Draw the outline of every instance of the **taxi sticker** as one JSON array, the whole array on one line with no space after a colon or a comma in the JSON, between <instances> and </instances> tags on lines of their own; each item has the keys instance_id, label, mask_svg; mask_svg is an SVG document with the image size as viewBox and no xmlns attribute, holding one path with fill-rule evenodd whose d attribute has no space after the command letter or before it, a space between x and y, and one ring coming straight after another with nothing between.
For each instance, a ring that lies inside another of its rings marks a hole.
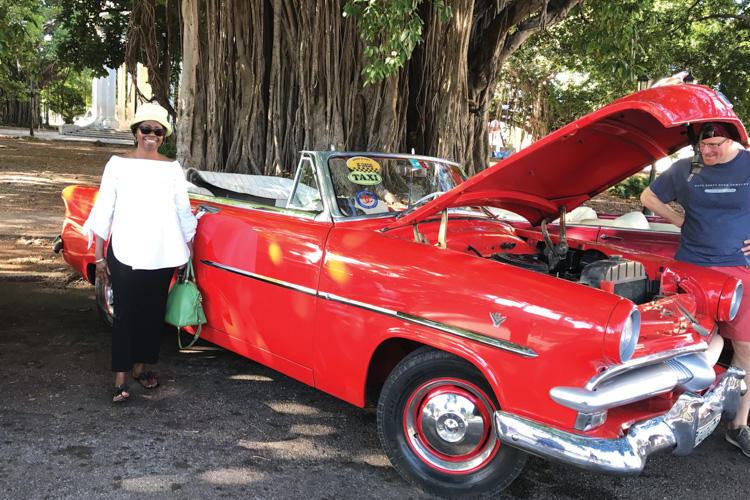
<instances>
[{"instance_id":1,"label":"taxi sticker","mask_svg":"<svg viewBox=\"0 0 750 500\"><path fill-rule=\"evenodd\" d=\"M376 207L378 203L378 200L373 193L367 190L362 190L356 194L356 201L359 206L366 209L370 209Z\"/></svg>"},{"instance_id":2,"label":"taxi sticker","mask_svg":"<svg viewBox=\"0 0 750 500\"><path fill-rule=\"evenodd\" d=\"M371 159L363 157L351 157L347 162L347 166L351 171L348 176L348 179L352 182L359 185L374 185L382 183L382 178L378 172L380 171L380 165L375 161Z\"/></svg>"},{"instance_id":3,"label":"taxi sticker","mask_svg":"<svg viewBox=\"0 0 750 500\"><path fill-rule=\"evenodd\" d=\"M380 172L380 165L375 161L369 158L363 157L353 157L347 160L347 166L350 170L365 173L376 172Z\"/></svg>"},{"instance_id":4,"label":"taxi sticker","mask_svg":"<svg viewBox=\"0 0 750 500\"><path fill-rule=\"evenodd\" d=\"M381 176L377 173L365 173L354 171L348 175L348 179L352 182L359 185L375 185L380 184L382 180Z\"/></svg>"}]
</instances>

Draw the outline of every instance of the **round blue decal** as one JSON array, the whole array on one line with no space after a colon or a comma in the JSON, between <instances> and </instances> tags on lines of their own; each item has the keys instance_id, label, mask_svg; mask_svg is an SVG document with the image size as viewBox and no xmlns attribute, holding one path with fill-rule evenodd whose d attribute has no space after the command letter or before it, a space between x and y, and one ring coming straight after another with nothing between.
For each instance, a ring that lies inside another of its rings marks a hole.
<instances>
[{"instance_id":1,"label":"round blue decal","mask_svg":"<svg viewBox=\"0 0 750 500\"><path fill-rule=\"evenodd\" d=\"M375 208L378 204L378 200L372 192L366 190L362 190L356 194L356 200L357 204L363 208L368 209Z\"/></svg>"}]
</instances>

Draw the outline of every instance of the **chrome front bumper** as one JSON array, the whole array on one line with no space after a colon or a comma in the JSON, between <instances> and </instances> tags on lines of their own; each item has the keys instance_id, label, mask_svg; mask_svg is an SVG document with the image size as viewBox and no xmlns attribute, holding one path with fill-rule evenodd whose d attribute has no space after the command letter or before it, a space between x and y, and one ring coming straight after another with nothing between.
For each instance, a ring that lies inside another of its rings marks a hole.
<instances>
[{"instance_id":1,"label":"chrome front bumper","mask_svg":"<svg viewBox=\"0 0 750 500\"><path fill-rule=\"evenodd\" d=\"M742 369L730 367L716 386L702 397L692 391L681 395L668 413L650 420L639 422L630 427L625 437L615 439L595 438L555 429L534 421L501 411L494 413L495 433L500 442L546 459L582 468L590 471L626 475L634 475L641 472L649 455L666 448L675 447L674 455L686 455L715 429L723 415L725 419L732 419L736 412L741 392L741 382L746 373Z\"/></svg>"}]
</instances>

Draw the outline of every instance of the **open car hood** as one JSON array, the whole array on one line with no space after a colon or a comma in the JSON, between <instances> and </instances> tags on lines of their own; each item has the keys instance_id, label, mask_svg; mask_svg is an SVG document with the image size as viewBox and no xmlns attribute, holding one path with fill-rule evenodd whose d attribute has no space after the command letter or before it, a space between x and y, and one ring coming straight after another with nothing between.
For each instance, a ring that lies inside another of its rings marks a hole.
<instances>
[{"instance_id":1,"label":"open car hood","mask_svg":"<svg viewBox=\"0 0 750 500\"><path fill-rule=\"evenodd\" d=\"M628 95L556 131L506 159L483 171L446 193L401 218L390 227L395 227L418 222L444 209L471 206L492 206L515 212L536 225L545 218L556 219L562 206L569 211L656 161L689 145L688 127L692 127L697 137L702 122L723 122L736 142L747 145L747 133L727 100L708 88L696 85L673 85L649 89Z\"/></svg>"}]
</instances>

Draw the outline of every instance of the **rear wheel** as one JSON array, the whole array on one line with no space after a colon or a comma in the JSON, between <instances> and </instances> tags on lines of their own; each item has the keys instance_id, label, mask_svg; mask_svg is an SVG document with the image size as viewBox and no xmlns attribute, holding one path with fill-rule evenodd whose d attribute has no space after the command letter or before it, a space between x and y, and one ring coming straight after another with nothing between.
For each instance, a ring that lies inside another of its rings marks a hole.
<instances>
[{"instance_id":1,"label":"rear wheel","mask_svg":"<svg viewBox=\"0 0 750 500\"><path fill-rule=\"evenodd\" d=\"M506 488L522 471L528 455L517 449L503 445L494 436L492 423L493 413L500 408L486 380L473 365L453 354L423 347L409 355L396 367L385 383L378 404L378 433L386 455L401 475L411 482L431 493L446 497L491 496Z\"/></svg>"},{"instance_id":2,"label":"rear wheel","mask_svg":"<svg viewBox=\"0 0 750 500\"><path fill-rule=\"evenodd\" d=\"M98 311L103 320L111 327L113 325L114 311L114 304L111 283L104 284L100 279L96 278L95 281L95 292Z\"/></svg>"}]
</instances>

